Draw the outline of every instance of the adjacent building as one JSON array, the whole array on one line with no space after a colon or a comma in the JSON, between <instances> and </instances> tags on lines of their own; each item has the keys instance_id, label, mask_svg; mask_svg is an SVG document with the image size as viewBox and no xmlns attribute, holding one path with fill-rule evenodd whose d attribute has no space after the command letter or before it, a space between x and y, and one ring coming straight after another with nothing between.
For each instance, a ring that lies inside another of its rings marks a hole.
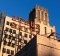
<instances>
[{"instance_id":1,"label":"adjacent building","mask_svg":"<svg viewBox=\"0 0 60 56\"><path fill-rule=\"evenodd\" d=\"M38 6L35 7L31 10L31 12L29 13L29 20L25 20L24 22L22 21L23 19L21 17L19 17L18 18L15 16L15 17L9 17L9 16L5 16L4 13L2 13L0 14L0 53L1 53L1 56L9 56L9 55L14 56L16 54L20 52L23 53L22 56L35 56L36 55L36 56L43 56L43 55L47 56L48 54L47 53L51 53L51 52L56 51L54 54L56 54L58 52L57 56L59 54L60 50L59 46L60 46L60 43L56 40L56 35L52 33L55 33L55 26L50 26L50 23L49 24L48 11L45 9ZM29 52L30 53L30 55L28 54L28 55L26 55L26 53L24 54L25 51L23 51L21 52L21 50L24 50L25 46L30 45L26 48L25 50L27 50L27 52ZM34 47L33 52L32 49L30 50L30 46L33 46ZM32 43L29 45L30 42ZM32 51L31 54L30 51ZM35 38L35 40L33 40ZM27 48L29 48L27 49ZM54 49L54 48L56 48ZM34 50L35 49L35 51ZM43 54L43 53L45 53ZM32 42L31 42L32 41ZM29 51L28 51L29 50ZM24 55L23 54L24 54ZM46 54L46 55L45 55Z\"/></svg>"}]
</instances>

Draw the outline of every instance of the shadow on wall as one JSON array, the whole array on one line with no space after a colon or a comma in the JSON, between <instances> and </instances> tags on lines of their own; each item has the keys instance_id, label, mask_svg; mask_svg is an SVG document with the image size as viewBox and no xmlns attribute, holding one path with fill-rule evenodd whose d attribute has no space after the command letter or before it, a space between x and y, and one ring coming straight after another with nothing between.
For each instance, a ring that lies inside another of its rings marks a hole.
<instances>
[{"instance_id":1,"label":"shadow on wall","mask_svg":"<svg viewBox=\"0 0 60 56\"><path fill-rule=\"evenodd\" d=\"M43 56L56 56L51 52L50 53L46 53L48 54Z\"/></svg>"},{"instance_id":2,"label":"shadow on wall","mask_svg":"<svg viewBox=\"0 0 60 56\"><path fill-rule=\"evenodd\" d=\"M16 56L37 56L36 52L37 54L36 47L36 36L34 36L32 40L31 38L31 41L28 42L25 47L22 48L19 52L14 55Z\"/></svg>"},{"instance_id":3,"label":"shadow on wall","mask_svg":"<svg viewBox=\"0 0 60 56\"><path fill-rule=\"evenodd\" d=\"M31 38L31 42L30 40L26 45L26 46L23 47L20 51L15 54L15 56L38 56L37 52L37 37L35 35L32 40ZM40 55L39 56L56 56L54 55L52 50L51 49L48 53L46 50L47 53Z\"/></svg>"}]
</instances>

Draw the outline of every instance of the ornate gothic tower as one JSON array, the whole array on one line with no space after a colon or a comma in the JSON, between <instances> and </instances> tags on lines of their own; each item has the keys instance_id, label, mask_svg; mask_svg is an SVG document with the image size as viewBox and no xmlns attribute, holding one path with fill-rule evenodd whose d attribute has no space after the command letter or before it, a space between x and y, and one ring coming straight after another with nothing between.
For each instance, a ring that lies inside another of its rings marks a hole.
<instances>
[{"instance_id":1,"label":"ornate gothic tower","mask_svg":"<svg viewBox=\"0 0 60 56\"><path fill-rule=\"evenodd\" d=\"M29 15L29 19L30 27L31 32L34 32L35 30L36 34L38 34L43 35L41 34L46 35L52 34L50 33L55 32L55 27L54 26L50 26L48 16L48 11L45 9L38 6L37 6L33 8ZM48 34L48 33L49 33L50 34Z\"/></svg>"},{"instance_id":2,"label":"ornate gothic tower","mask_svg":"<svg viewBox=\"0 0 60 56\"><path fill-rule=\"evenodd\" d=\"M48 11L46 9L42 8L41 8L38 6L37 6L30 12L29 17L29 22L32 22L33 20L33 25L35 21L35 24L41 23L41 22L45 24L45 25L49 25L48 15Z\"/></svg>"}]
</instances>

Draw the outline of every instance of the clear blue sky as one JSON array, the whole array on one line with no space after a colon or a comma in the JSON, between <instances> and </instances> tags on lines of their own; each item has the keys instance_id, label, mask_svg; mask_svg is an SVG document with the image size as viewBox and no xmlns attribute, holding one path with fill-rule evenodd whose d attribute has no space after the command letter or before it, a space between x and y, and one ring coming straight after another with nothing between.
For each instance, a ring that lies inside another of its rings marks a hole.
<instances>
[{"instance_id":1,"label":"clear blue sky","mask_svg":"<svg viewBox=\"0 0 60 56\"><path fill-rule=\"evenodd\" d=\"M36 6L36 4L42 7L47 9L48 10L50 23L51 25L55 25L56 29L57 32L60 33L60 0L0 0L0 12L4 11L6 15L13 17L11 16L17 16L21 17L25 19L29 19L28 18L29 13L34 6Z\"/></svg>"}]
</instances>

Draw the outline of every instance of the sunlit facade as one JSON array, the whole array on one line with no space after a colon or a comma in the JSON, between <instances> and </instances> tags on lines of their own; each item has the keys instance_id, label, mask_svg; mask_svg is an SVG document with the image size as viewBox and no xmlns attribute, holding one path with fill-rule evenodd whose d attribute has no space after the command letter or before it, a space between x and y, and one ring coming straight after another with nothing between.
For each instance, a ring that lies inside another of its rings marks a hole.
<instances>
[{"instance_id":1,"label":"sunlit facade","mask_svg":"<svg viewBox=\"0 0 60 56\"><path fill-rule=\"evenodd\" d=\"M37 40L36 44L37 42L36 47L38 44L37 51L38 49L37 55L38 53L38 56L40 56L40 55L43 56L42 53L48 53L46 51L50 52L50 50L51 50L53 51L51 52L56 51L59 53L60 50L59 51L55 49L54 48L56 48L60 49L57 47L59 47L60 44L59 43L56 39L55 35L56 37L55 33L54 36L48 36L52 33L55 32L55 26L50 26L48 15L48 11L45 9L38 6L37 6L33 8L29 14L29 20L25 20L23 23L22 19L23 20L21 17L17 18L18 17L12 17L14 18L7 16L5 16L4 13L1 13L0 18L0 50L1 56L6 56L10 55L13 56L17 53L26 45L27 45L28 42L32 40L30 39L33 39L35 35L37 36L36 39ZM49 47L55 47L53 48L51 49L51 48Z\"/></svg>"}]
</instances>

